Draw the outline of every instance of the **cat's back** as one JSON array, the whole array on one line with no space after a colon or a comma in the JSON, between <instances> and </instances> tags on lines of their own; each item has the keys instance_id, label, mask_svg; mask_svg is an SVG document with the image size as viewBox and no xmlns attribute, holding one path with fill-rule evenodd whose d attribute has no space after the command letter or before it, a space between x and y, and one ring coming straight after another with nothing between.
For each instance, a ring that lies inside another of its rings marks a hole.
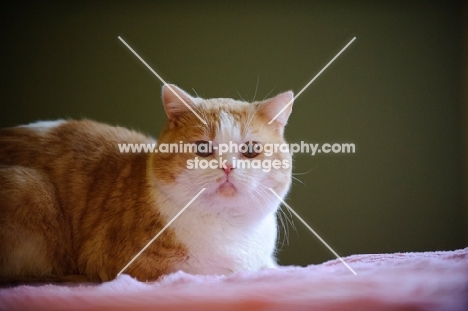
<instances>
[{"instance_id":1,"label":"cat's back","mask_svg":"<svg viewBox=\"0 0 468 311\"><path fill-rule=\"evenodd\" d=\"M75 160L85 159L90 160L96 157L108 156L113 157L118 157L120 153L119 144L137 143L145 143L152 142L152 139L140 133L121 127L112 126L105 124L89 120L59 120L55 121L43 121L15 127L0 129L0 165L12 165L35 166L68 155Z\"/></svg>"}]
</instances>

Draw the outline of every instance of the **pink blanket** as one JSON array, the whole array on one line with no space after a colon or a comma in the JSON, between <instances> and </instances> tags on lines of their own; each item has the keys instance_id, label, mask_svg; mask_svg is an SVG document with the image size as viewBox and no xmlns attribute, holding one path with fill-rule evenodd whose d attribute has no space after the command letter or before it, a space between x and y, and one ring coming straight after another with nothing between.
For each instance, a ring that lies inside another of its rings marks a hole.
<instances>
[{"instance_id":1,"label":"pink blanket","mask_svg":"<svg viewBox=\"0 0 468 311\"><path fill-rule=\"evenodd\" d=\"M322 264L305 267L284 267L254 273L248 272L238 273L228 276L196 276L180 272L166 276L157 282L143 283L124 275L110 282L96 285L88 284L73 286L56 285L24 286L0 289L0 310L7 310L207 310L454 310L459 311L468 310L468 248L449 252L407 253L366 255L354 255L343 259L358 273L355 277L339 260L333 260Z\"/></svg>"}]
</instances>

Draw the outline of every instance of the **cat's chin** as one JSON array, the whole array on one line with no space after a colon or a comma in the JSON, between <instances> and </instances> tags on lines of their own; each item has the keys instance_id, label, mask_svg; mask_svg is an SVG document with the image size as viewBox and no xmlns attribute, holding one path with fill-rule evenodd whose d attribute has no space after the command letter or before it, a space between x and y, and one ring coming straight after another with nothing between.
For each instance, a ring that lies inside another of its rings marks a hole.
<instances>
[{"instance_id":1,"label":"cat's chin","mask_svg":"<svg viewBox=\"0 0 468 311\"><path fill-rule=\"evenodd\" d=\"M238 194L238 190L237 189L231 182L227 181L224 181L217 189L217 193L222 196L225 197L233 197L237 195Z\"/></svg>"}]
</instances>

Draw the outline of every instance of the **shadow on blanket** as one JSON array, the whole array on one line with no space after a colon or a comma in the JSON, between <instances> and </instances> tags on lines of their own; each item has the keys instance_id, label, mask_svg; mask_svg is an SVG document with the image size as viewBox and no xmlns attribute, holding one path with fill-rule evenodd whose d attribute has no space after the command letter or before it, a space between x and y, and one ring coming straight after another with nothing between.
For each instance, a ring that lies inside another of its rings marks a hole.
<instances>
[{"instance_id":1,"label":"shadow on blanket","mask_svg":"<svg viewBox=\"0 0 468 311\"><path fill-rule=\"evenodd\" d=\"M61 310L65 309L108 310L298 310L452 310L457 311L468 310L468 248L460 250L444 252L406 253L349 256L343 259L358 273L355 277L338 259L316 265L305 267L296 267L290 266L256 272L244 272L226 276L198 276L179 272L166 276L157 282L146 283L137 281L125 274L112 281L97 285L85 284L70 286L61 284L46 284L38 286L23 285L0 290L0 310Z\"/></svg>"}]
</instances>

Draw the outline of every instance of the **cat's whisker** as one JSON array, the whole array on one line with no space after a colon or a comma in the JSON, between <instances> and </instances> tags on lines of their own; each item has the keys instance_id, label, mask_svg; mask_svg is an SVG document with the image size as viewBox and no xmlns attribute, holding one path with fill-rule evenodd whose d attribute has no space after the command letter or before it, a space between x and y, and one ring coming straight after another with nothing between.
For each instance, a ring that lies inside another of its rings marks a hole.
<instances>
[{"instance_id":1,"label":"cat's whisker","mask_svg":"<svg viewBox=\"0 0 468 311\"><path fill-rule=\"evenodd\" d=\"M236 91L237 93L242 100L242 101L246 101L239 91L237 89Z\"/></svg>"},{"instance_id":2,"label":"cat's whisker","mask_svg":"<svg viewBox=\"0 0 468 311\"><path fill-rule=\"evenodd\" d=\"M264 201L264 203L266 203L271 200L269 199L272 197L271 194L271 193L265 186L261 185L259 185L261 186L256 188L258 195L260 195Z\"/></svg>"},{"instance_id":3,"label":"cat's whisker","mask_svg":"<svg viewBox=\"0 0 468 311\"><path fill-rule=\"evenodd\" d=\"M298 178L294 176L291 176L292 178L293 179L304 185L307 185L305 183Z\"/></svg>"},{"instance_id":4,"label":"cat's whisker","mask_svg":"<svg viewBox=\"0 0 468 311\"><path fill-rule=\"evenodd\" d=\"M279 210L281 210L281 211L286 218L287 222L291 225L294 230L296 230L296 229L295 225L293 221L293 217L291 211L288 209L286 209L288 213L287 215L285 211L284 210L282 204L280 204ZM265 191L269 191L271 194L271 191L267 190L269 188L265 187L264 186Z\"/></svg>"},{"instance_id":5,"label":"cat's whisker","mask_svg":"<svg viewBox=\"0 0 468 311\"><path fill-rule=\"evenodd\" d=\"M253 102L254 102L256 97L259 84L259 80L260 78L258 74L257 81L257 82L254 94L252 101Z\"/></svg>"},{"instance_id":6,"label":"cat's whisker","mask_svg":"<svg viewBox=\"0 0 468 311\"><path fill-rule=\"evenodd\" d=\"M292 179L293 179L298 182L306 186L306 182L305 184L303 181L296 177L297 176L305 175L309 173L314 170L316 169L314 168L312 169L311 169L305 172L300 172L292 173L291 175Z\"/></svg>"},{"instance_id":7,"label":"cat's whisker","mask_svg":"<svg viewBox=\"0 0 468 311\"><path fill-rule=\"evenodd\" d=\"M198 94L194 88L192 86L192 89L198 98L200 98L199 94Z\"/></svg>"},{"instance_id":8,"label":"cat's whisker","mask_svg":"<svg viewBox=\"0 0 468 311\"><path fill-rule=\"evenodd\" d=\"M288 219L287 218L287 215L284 214L281 204L279 206L276 214L278 219L280 223L279 224L280 230L278 230L277 235L277 244L278 246L281 242L281 249L284 245L286 240L287 244L289 244L289 230L287 220L286 222L284 218ZM262 190L266 192L266 187L263 187Z\"/></svg>"},{"instance_id":9,"label":"cat's whisker","mask_svg":"<svg viewBox=\"0 0 468 311\"><path fill-rule=\"evenodd\" d=\"M263 99L263 100L267 99L277 86L276 86L272 88L266 95Z\"/></svg>"},{"instance_id":10,"label":"cat's whisker","mask_svg":"<svg viewBox=\"0 0 468 311\"><path fill-rule=\"evenodd\" d=\"M254 193L249 193L249 195L251 198L255 198L257 205L259 208L264 209L265 204L266 206L267 198L264 193L260 193L262 192L258 191L263 189L261 187L257 187L256 189L255 187ZM254 195L255 193L255 197Z\"/></svg>"},{"instance_id":11,"label":"cat's whisker","mask_svg":"<svg viewBox=\"0 0 468 311\"><path fill-rule=\"evenodd\" d=\"M292 221L284 211L283 207L280 204L277 214L281 222L281 226L283 234L283 239L282 244L284 245L285 240L287 245L288 243L289 245L289 226L290 224L294 231L297 231L296 228L292 222Z\"/></svg>"},{"instance_id":12,"label":"cat's whisker","mask_svg":"<svg viewBox=\"0 0 468 311\"><path fill-rule=\"evenodd\" d=\"M211 136L209 132L209 126L210 118L208 118L208 117L205 110L203 110L200 112L202 116L207 122L206 124L201 125L203 128L203 134L205 137L209 137Z\"/></svg>"},{"instance_id":13,"label":"cat's whisker","mask_svg":"<svg viewBox=\"0 0 468 311\"><path fill-rule=\"evenodd\" d=\"M288 210L289 215L285 212L281 204L280 204L278 209L279 215L280 215L284 216L286 221L284 222L285 226L283 228L285 236L285 238L286 236L289 244L289 228L288 224L291 225L292 229L297 232L297 230L293 221L293 218L291 212ZM261 189L267 194L268 192L272 193L268 190L268 188L262 185L262 187Z\"/></svg>"},{"instance_id":14,"label":"cat's whisker","mask_svg":"<svg viewBox=\"0 0 468 311\"><path fill-rule=\"evenodd\" d=\"M264 196L258 190L258 188L256 188L253 193L251 192L249 192L249 196L253 198L255 198L256 201L259 205L261 208L262 204L260 203L265 200Z\"/></svg>"},{"instance_id":15,"label":"cat's whisker","mask_svg":"<svg viewBox=\"0 0 468 311\"><path fill-rule=\"evenodd\" d=\"M305 175L316 169L316 167L313 167L315 168L309 170L305 172L296 172L294 173L293 171L292 175Z\"/></svg>"},{"instance_id":16,"label":"cat's whisker","mask_svg":"<svg viewBox=\"0 0 468 311\"><path fill-rule=\"evenodd\" d=\"M281 206L279 210L280 210L281 214L285 219L285 226L284 231L286 243L289 246L290 228L292 228L292 230L297 232L295 225L292 223L292 219L288 217L286 213L284 212L284 208Z\"/></svg>"},{"instance_id":17,"label":"cat's whisker","mask_svg":"<svg viewBox=\"0 0 468 311\"><path fill-rule=\"evenodd\" d=\"M283 229L284 233L283 235L282 235L280 230L277 231L277 248L278 248L282 249L284 245L285 240L289 241L285 228L286 228L286 226L283 219L283 215L278 211L277 215L277 219L278 219L280 223L280 227ZM283 239L280 241L281 236Z\"/></svg>"},{"instance_id":18,"label":"cat's whisker","mask_svg":"<svg viewBox=\"0 0 468 311\"><path fill-rule=\"evenodd\" d=\"M252 200L253 201L255 202L258 207L259 205L260 207L261 203L257 196L256 196L251 193L248 194L249 196Z\"/></svg>"},{"instance_id":19,"label":"cat's whisker","mask_svg":"<svg viewBox=\"0 0 468 311\"><path fill-rule=\"evenodd\" d=\"M282 205L281 208L281 210L285 216L288 222L295 231L297 231L292 214L289 209L286 208L286 209L288 213L287 215L285 211L283 210L285 210ZM289 213L289 217L288 215Z\"/></svg>"},{"instance_id":20,"label":"cat's whisker","mask_svg":"<svg viewBox=\"0 0 468 311\"><path fill-rule=\"evenodd\" d=\"M243 127L244 135L246 136L250 136L251 130L251 125L252 121L254 118L256 111L256 109L250 109L248 112L247 119L245 124Z\"/></svg>"}]
</instances>

